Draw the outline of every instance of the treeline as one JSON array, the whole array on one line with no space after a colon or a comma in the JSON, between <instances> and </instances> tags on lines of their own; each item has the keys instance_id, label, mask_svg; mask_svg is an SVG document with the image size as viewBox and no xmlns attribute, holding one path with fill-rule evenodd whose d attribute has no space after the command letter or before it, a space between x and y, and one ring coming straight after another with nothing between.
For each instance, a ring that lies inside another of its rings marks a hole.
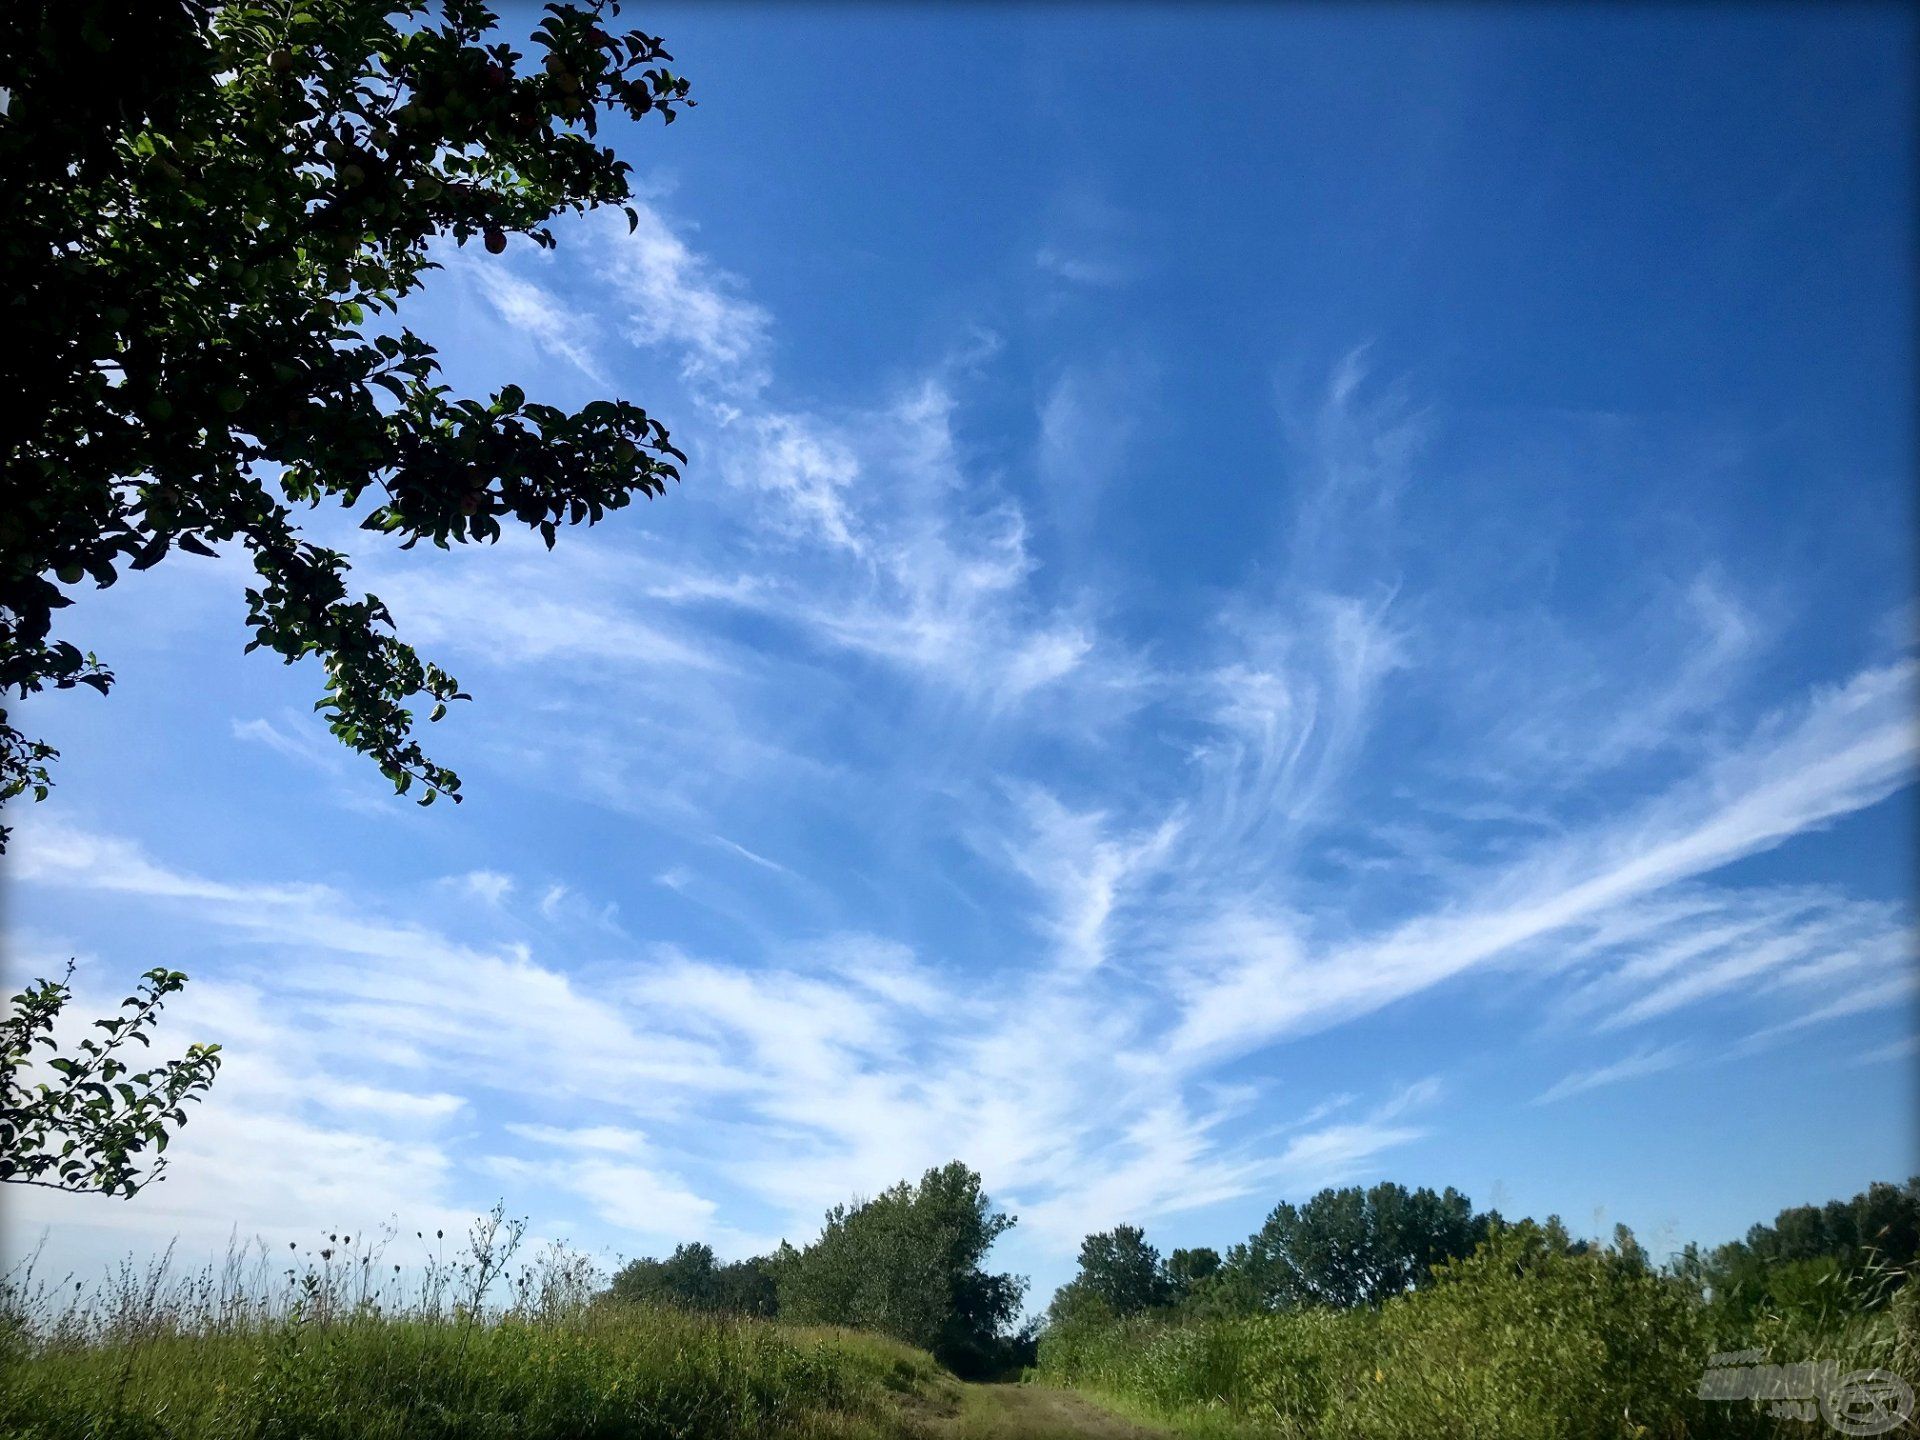
<instances>
[{"instance_id":1,"label":"treeline","mask_svg":"<svg viewBox=\"0 0 1920 1440\"><path fill-rule=\"evenodd\" d=\"M1862 1415L1846 1406L1904 1403L1896 1389L1847 1389L1875 1371L1913 1378L1920 1369L1920 1288L1907 1283L1920 1257L1920 1178L1903 1185L1877 1184L1849 1200L1787 1210L1740 1241L1655 1262L1624 1226L1608 1244L1574 1238L1557 1218L1511 1222L1458 1194L1385 1185L1324 1191L1302 1206L1279 1205L1248 1240L1225 1251L1180 1250L1163 1259L1136 1226L1087 1236L1076 1277L1055 1294L1037 1355L1047 1379L1097 1391L1160 1417L1299 1437L1564 1436L1761 1436L1822 1417ZM1764 1393L1733 1373L1723 1394L1702 1383L1714 1355L1731 1352L1754 1364L1822 1361L1821 1374L1782 1372Z\"/></svg>"},{"instance_id":2,"label":"treeline","mask_svg":"<svg viewBox=\"0 0 1920 1440\"><path fill-rule=\"evenodd\" d=\"M1026 1290L1025 1278L986 1271L984 1259L997 1238L1015 1224L1015 1218L995 1210L976 1173L957 1161L926 1171L918 1183L900 1182L876 1197L830 1209L818 1239L801 1249L784 1243L770 1255L721 1264L706 1243L682 1243L667 1259L641 1258L627 1264L613 1277L608 1297L705 1313L779 1318L799 1324L839 1325L876 1332L929 1351L957 1374L974 1376L997 1372L1032 1360L1032 1334L1014 1329Z\"/></svg>"},{"instance_id":3,"label":"treeline","mask_svg":"<svg viewBox=\"0 0 1920 1440\"><path fill-rule=\"evenodd\" d=\"M1176 1308L1207 1314L1250 1313L1317 1305L1344 1307L1374 1303L1423 1284L1438 1264L1470 1255L1501 1222L1497 1213L1478 1214L1467 1197L1450 1188L1442 1193L1385 1183L1369 1188L1326 1189L1301 1206L1279 1203L1258 1231L1223 1255L1210 1247L1176 1250L1163 1261L1138 1227L1127 1225L1086 1237L1081 1247L1078 1275L1054 1295L1049 1320L1130 1316L1143 1311ZM1565 1234L1556 1217L1546 1228Z\"/></svg>"},{"instance_id":4,"label":"treeline","mask_svg":"<svg viewBox=\"0 0 1920 1440\"><path fill-rule=\"evenodd\" d=\"M1674 1272L1706 1292L1733 1319L1747 1319L1769 1313L1870 1311L1883 1306L1920 1264L1920 1176L1900 1186L1878 1181L1850 1199L1783 1209L1771 1224L1755 1224L1744 1238L1705 1252L1690 1244L1674 1262Z\"/></svg>"},{"instance_id":5,"label":"treeline","mask_svg":"<svg viewBox=\"0 0 1920 1440\"><path fill-rule=\"evenodd\" d=\"M668 1259L645 1257L629 1262L615 1274L608 1292L612 1299L632 1303L669 1306L694 1313L749 1317L772 1317L779 1312L773 1257L756 1257L729 1263L719 1263L711 1246L701 1241L679 1244Z\"/></svg>"},{"instance_id":6,"label":"treeline","mask_svg":"<svg viewBox=\"0 0 1920 1440\"><path fill-rule=\"evenodd\" d=\"M1442 1265L1470 1258L1491 1236L1513 1227L1496 1211L1478 1212L1462 1193L1388 1184L1323 1190L1301 1206L1281 1202L1250 1237L1221 1254L1212 1248L1177 1249L1164 1259L1138 1226L1124 1225L1085 1237L1075 1278L1056 1292L1048 1311L1051 1323L1170 1310L1209 1316L1268 1313L1315 1306L1339 1308L1373 1305L1423 1287ZM1771 1224L1755 1224L1745 1238L1707 1251L1691 1244L1660 1268L1736 1320L1783 1308L1870 1310L1883 1306L1920 1260L1920 1176L1902 1186L1878 1181L1850 1199L1784 1209ZM1626 1226L1616 1226L1610 1248L1572 1237L1558 1215L1534 1227L1542 1246L1573 1257L1607 1248L1628 1266L1649 1271L1654 1263Z\"/></svg>"}]
</instances>

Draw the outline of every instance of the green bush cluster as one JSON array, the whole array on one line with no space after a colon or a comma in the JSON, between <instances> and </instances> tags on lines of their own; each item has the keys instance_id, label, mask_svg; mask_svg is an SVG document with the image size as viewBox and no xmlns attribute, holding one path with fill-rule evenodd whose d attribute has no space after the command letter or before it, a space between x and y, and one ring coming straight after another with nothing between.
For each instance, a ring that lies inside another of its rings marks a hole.
<instances>
[{"instance_id":1,"label":"green bush cluster","mask_svg":"<svg viewBox=\"0 0 1920 1440\"><path fill-rule=\"evenodd\" d=\"M1091 1390L1192 1429L1335 1440L1426 1440L1440 1436L1472 1436L1479 1440L1661 1440L1805 1434L1804 1421L1768 1416L1764 1402L1702 1400L1697 1391L1711 1356L1728 1345L1719 1316L1683 1278L1653 1270L1634 1249L1568 1247L1534 1224L1496 1229L1471 1257L1435 1267L1431 1284L1372 1307L1299 1309L1210 1319L1196 1314L1078 1321L1052 1326L1040 1342L1041 1377ZM1766 1349L1775 1360L1830 1359L1843 1370L1913 1365L1917 1305L1905 1290L1892 1308L1813 1328L1802 1318L1740 1336L1742 1346Z\"/></svg>"}]
</instances>

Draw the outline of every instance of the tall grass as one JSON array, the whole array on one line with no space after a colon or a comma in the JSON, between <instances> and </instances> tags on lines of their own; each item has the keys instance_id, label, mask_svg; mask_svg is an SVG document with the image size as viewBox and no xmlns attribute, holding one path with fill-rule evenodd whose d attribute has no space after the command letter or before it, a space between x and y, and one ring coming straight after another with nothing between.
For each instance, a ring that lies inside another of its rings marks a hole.
<instances>
[{"instance_id":1,"label":"tall grass","mask_svg":"<svg viewBox=\"0 0 1920 1440\"><path fill-rule=\"evenodd\" d=\"M1459 1435L1484 1440L1722 1440L1810 1434L1807 1418L1769 1414L1770 1402L1701 1399L1698 1386L1715 1352L1753 1348L1775 1363L1832 1360L1841 1373L1881 1367L1920 1380L1916 1295L1904 1290L1892 1308L1869 1315L1775 1317L1736 1337L1684 1286L1611 1255L1522 1254L1498 1242L1441 1271L1434 1285L1374 1309L1305 1311L1230 1318L1092 1322L1055 1327L1040 1343L1040 1376L1115 1398L1127 1408L1200 1434L1269 1435L1310 1440L1420 1440Z\"/></svg>"},{"instance_id":2,"label":"tall grass","mask_svg":"<svg viewBox=\"0 0 1920 1440\"><path fill-rule=\"evenodd\" d=\"M595 1300L600 1277L587 1261L556 1248L510 1271L519 1233L495 1212L456 1259L406 1265L385 1258L392 1237L339 1237L316 1251L232 1249L222 1264L179 1275L164 1260L139 1272L128 1266L96 1289L43 1283L25 1266L0 1286L0 1435L21 1440L403 1440L727 1440L745 1436L866 1437L898 1433L891 1395L937 1388L941 1374L927 1356L873 1336L710 1318Z\"/></svg>"}]
</instances>

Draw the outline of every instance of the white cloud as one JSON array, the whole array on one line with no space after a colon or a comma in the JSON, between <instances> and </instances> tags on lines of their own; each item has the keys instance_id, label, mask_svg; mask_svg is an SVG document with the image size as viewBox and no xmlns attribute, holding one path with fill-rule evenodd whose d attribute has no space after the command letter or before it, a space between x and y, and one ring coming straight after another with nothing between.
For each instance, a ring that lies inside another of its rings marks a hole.
<instances>
[{"instance_id":1,"label":"white cloud","mask_svg":"<svg viewBox=\"0 0 1920 1440\"><path fill-rule=\"evenodd\" d=\"M312 1097L314 1102L328 1109L347 1112L368 1111L400 1118L420 1120L438 1120L448 1118L467 1107L465 1097L446 1092L416 1093L387 1089L351 1082L334 1082L321 1086Z\"/></svg>"},{"instance_id":2,"label":"white cloud","mask_svg":"<svg viewBox=\"0 0 1920 1440\"><path fill-rule=\"evenodd\" d=\"M495 907L501 906L516 887L513 877L492 870L475 870L462 875L450 878L450 882L464 894Z\"/></svg>"},{"instance_id":3,"label":"white cloud","mask_svg":"<svg viewBox=\"0 0 1920 1440\"><path fill-rule=\"evenodd\" d=\"M1549 1104L1599 1088L1659 1073L1675 1066L1685 1057L1686 1049L1678 1044L1658 1048L1644 1047L1618 1060L1596 1067L1570 1073L1535 1097L1532 1103L1536 1105Z\"/></svg>"},{"instance_id":4,"label":"white cloud","mask_svg":"<svg viewBox=\"0 0 1920 1440\"><path fill-rule=\"evenodd\" d=\"M271 986L279 1005L305 1013L303 1048L416 1074L430 1069L443 1084L457 1075L470 1086L578 1097L616 1096L642 1107L666 1083L701 1092L728 1086L706 1047L645 1030L616 1003L582 991L568 975L538 963L523 944L490 949L464 945L416 921L383 919L329 885L215 882L160 867L134 845L53 824L33 825L22 879L70 890L131 894L179 904L201 924L240 940L275 963L252 983ZM527 1056L541 1056L541 1065L529 1070Z\"/></svg>"},{"instance_id":5,"label":"white cloud","mask_svg":"<svg viewBox=\"0 0 1920 1440\"><path fill-rule=\"evenodd\" d=\"M1073 529L1088 523L1098 492L1118 477L1140 438L1141 420L1152 404L1153 377L1146 363L1116 355L1097 365L1070 366L1057 378L1039 406L1036 463L1041 480L1063 523Z\"/></svg>"},{"instance_id":6,"label":"white cloud","mask_svg":"<svg viewBox=\"0 0 1920 1440\"><path fill-rule=\"evenodd\" d=\"M1908 781L1917 745L1910 703L1914 667L1902 664L1869 671L1789 712L1772 715L1746 743L1722 755L1700 773L1626 815L1580 834L1552 840L1519 862L1480 878L1475 892L1456 897L1444 910L1412 919L1384 934L1336 945L1319 955L1305 951L1282 922L1245 915L1223 922L1215 938L1227 962L1191 985L1175 1044L1181 1050L1237 1050L1346 1019L1422 990L1575 925L1599 921L1613 911L1880 800ZM1688 976L1676 1001L1743 977L1730 971L1723 977ZM1625 1018L1641 1018L1671 1007L1646 999Z\"/></svg>"},{"instance_id":7,"label":"white cloud","mask_svg":"<svg viewBox=\"0 0 1920 1440\"><path fill-rule=\"evenodd\" d=\"M867 553L867 542L857 531L861 524L849 492L861 478L861 462L849 444L821 423L807 416L773 414L756 417L744 432L749 439L743 448L722 452L723 473L740 488L764 491L780 509L776 512L796 537L819 539L859 557Z\"/></svg>"},{"instance_id":8,"label":"white cloud","mask_svg":"<svg viewBox=\"0 0 1920 1440\"><path fill-rule=\"evenodd\" d=\"M570 1128L539 1124L509 1123L505 1128L507 1132L535 1144L565 1150L638 1156L648 1149L643 1133L629 1128L606 1125Z\"/></svg>"},{"instance_id":9,"label":"white cloud","mask_svg":"<svg viewBox=\"0 0 1920 1440\"><path fill-rule=\"evenodd\" d=\"M1640 582L1646 593L1612 625L1573 630L1569 622L1543 609L1527 612L1524 624L1502 628L1465 622L1460 665L1473 673L1467 683L1482 692L1490 740L1482 763L1501 767L1495 782L1541 795L1580 784L1663 751L1700 754L1723 735L1718 721L1738 687L1749 678L1769 632L1763 617L1711 565L1681 582L1659 576Z\"/></svg>"},{"instance_id":10,"label":"white cloud","mask_svg":"<svg viewBox=\"0 0 1920 1440\"><path fill-rule=\"evenodd\" d=\"M1179 835L1179 822L1170 820L1149 833L1110 839L1106 815L1070 813L1052 794L1033 786L1018 796L1026 833L1005 843L1008 861L1040 891L1046 903L1041 928L1052 939L1060 963L1081 972L1098 969L1108 959L1108 929L1126 888L1161 863Z\"/></svg>"},{"instance_id":11,"label":"white cloud","mask_svg":"<svg viewBox=\"0 0 1920 1440\"><path fill-rule=\"evenodd\" d=\"M652 672L667 668L706 671L726 668L722 650L710 637L674 634L652 617L641 619L596 597L579 580L596 576L589 560L576 549L569 569L585 572L571 577L550 562L536 541L519 536L513 544L503 543L483 557L457 556L430 571L417 566L373 572L373 580L405 634L421 646L450 650L454 656L475 655L492 664L575 666L587 661L602 661ZM513 593L513 604L501 604L502 591Z\"/></svg>"},{"instance_id":12,"label":"white cloud","mask_svg":"<svg viewBox=\"0 0 1920 1440\"><path fill-rule=\"evenodd\" d=\"M1362 746L1385 679L1403 664L1401 637L1386 617L1385 606L1326 594L1311 594L1269 606L1236 605L1220 620L1228 656L1203 678L1208 733L1192 752L1200 771L1199 824L1216 854L1253 848L1264 854L1315 821Z\"/></svg>"},{"instance_id":13,"label":"white cloud","mask_svg":"<svg viewBox=\"0 0 1920 1440\"><path fill-rule=\"evenodd\" d=\"M722 835L715 834L708 837L709 841L726 851L762 868L781 875L792 876L794 872L787 867L745 846Z\"/></svg>"},{"instance_id":14,"label":"white cloud","mask_svg":"<svg viewBox=\"0 0 1920 1440\"><path fill-rule=\"evenodd\" d=\"M1873 1048L1852 1058L1850 1064L1862 1066L1908 1060L1920 1054L1920 1036L1910 1035L1885 1045Z\"/></svg>"},{"instance_id":15,"label":"white cloud","mask_svg":"<svg viewBox=\"0 0 1920 1440\"><path fill-rule=\"evenodd\" d=\"M284 757L331 774L339 774L341 768L341 748L329 737L323 739L304 729L283 730L265 718L232 721L232 733L236 739L263 745Z\"/></svg>"},{"instance_id":16,"label":"white cloud","mask_svg":"<svg viewBox=\"0 0 1920 1440\"><path fill-rule=\"evenodd\" d=\"M593 348L598 328L592 319L566 305L558 296L518 272L504 257L483 260L468 258L461 263L461 271L511 329L533 342L537 347L573 366L598 386L607 381Z\"/></svg>"},{"instance_id":17,"label":"white cloud","mask_svg":"<svg viewBox=\"0 0 1920 1440\"><path fill-rule=\"evenodd\" d=\"M669 346L680 350L684 375L696 385L724 401L752 398L767 386L770 316L743 295L743 282L689 247L652 206L637 203L638 227L629 235L624 217L609 217L600 224L596 259L600 275L624 307L628 333L637 344Z\"/></svg>"},{"instance_id":18,"label":"white cloud","mask_svg":"<svg viewBox=\"0 0 1920 1440\"><path fill-rule=\"evenodd\" d=\"M1351 1178L1357 1170L1383 1151L1416 1140L1427 1132L1416 1127L1361 1123L1329 1125L1300 1136L1289 1143L1282 1157L1282 1167L1288 1174L1299 1177L1301 1189L1332 1184Z\"/></svg>"},{"instance_id":19,"label":"white cloud","mask_svg":"<svg viewBox=\"0 0 1920 1440\"><path fill-rule=\"evenodd\" d=\"M1762 1040L1786 1032L1876 1010L1896 1008L1909 1009L1920 999L1920 973L1911 968L1912 942L1909 936L1906 951L1899 957L1900 969L1847 990L1828 1001L1788 1021L1758 1033L1753 1039Z\"/></svg>"},{"instance_id":20,"label":"white cloud","mask_svg":"<svg viewBox=\"0 0 1920 1440\"><path fill-rule=\"evenodd\" d=\"M1073 254L1052 246L1043 246L1034 255L1034 265L1044 272L1080 285L1098 288L1111 288L1126 284L1133 276L1132 268L1121 262Z\"/></svg>"}]
</instances>

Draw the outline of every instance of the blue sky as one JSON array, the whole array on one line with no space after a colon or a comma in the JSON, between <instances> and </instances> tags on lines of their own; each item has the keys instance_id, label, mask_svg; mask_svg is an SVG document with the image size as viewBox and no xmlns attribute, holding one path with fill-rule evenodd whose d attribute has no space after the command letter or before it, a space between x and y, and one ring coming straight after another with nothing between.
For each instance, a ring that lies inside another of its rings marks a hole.
<instances>
[{"instance_id":1,"label":"blue sky","mask_svg":"<svg viewBox=\"0 0 1920 1440\"><path fill-rule=\"evenodd\" d=\"M1241 1239L1273 1203L1333 1183L1395 1177L1599 1232L1625 1220L1659 1252L1914 1169L1913 20L1894 9L804 7L651 10L702 104L672 129L617 132L646 197L642 225L566 224L558 255L453 253L410 315L466 390L513 381L558 404L615 392L650 406L692 455L683 487L592 532L450 556L361 551L360 578L476 697L433 733L471 798L459 809L398 803L308 715L319 676L243 657L239 563L182 559L76 604L72 630L121 674L112 700L61 695L26 712L66 752L55 799L19 815L6 921L13 970L40 973L75 955L92 1004L153 963L193 974L167 1033L222 1041L231 1060L160 1187L127 1205L29 1193L9 1230L80 1266L159 1243L456 1220L502 1197L546 1234L629 1256L700 1236L735 1254L811 1234L825 1205L958 1155L1022 1221L1000 1254L1050 1292L1086 1231L1133 1220L1164 1247Z\"/></svg>"}]
</instances>

